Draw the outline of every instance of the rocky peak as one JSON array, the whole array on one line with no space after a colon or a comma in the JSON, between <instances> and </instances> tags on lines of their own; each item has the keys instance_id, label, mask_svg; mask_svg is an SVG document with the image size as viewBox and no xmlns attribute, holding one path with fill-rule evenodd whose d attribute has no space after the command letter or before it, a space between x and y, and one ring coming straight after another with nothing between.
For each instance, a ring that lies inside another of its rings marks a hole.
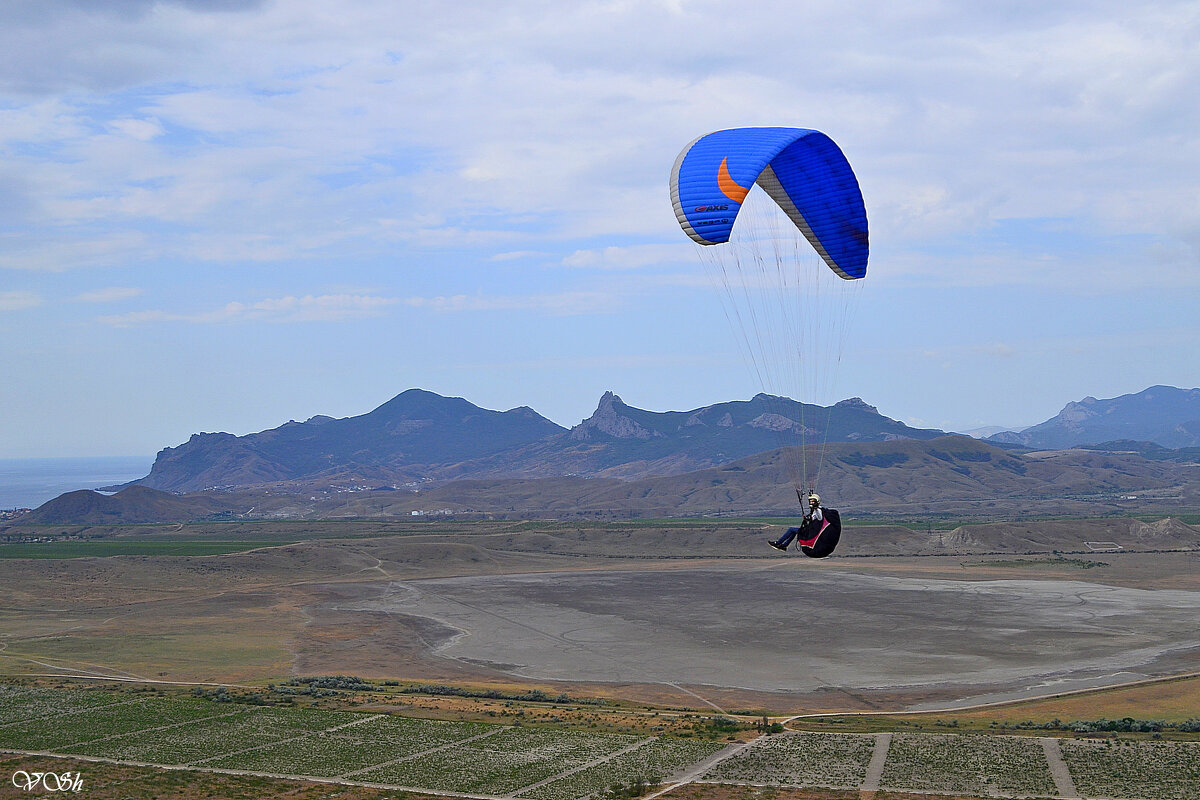
<instances>
[{"instance_id":1,"label":"rocky peak","mask_svg":"<svg viewBox=\"0 0 1200 800\"><path fill-rule=\"evenodd\" d=\"M758 428L780 432L787 431L799 433L799 432L808 430L798 423L782 415L770 413L764 413L755 418L748 423L749 427L754 428Z\"/></svg>"},{"instance_id":2,"label":"rocky peak","mask_svg":"<svg viewBox=\"0 0 1200 800\"><path fill-rule=\"evenodd\" d=\"M625 405L619 396L611 391L605 391L599 401L596 413L612 411L616 405Z\"/></svg>"},{"instance_id":3,"label":"rocky peak","mask_svg":"<svg viewBox=\"0 0 1200 800\"><path fill-rule=\"evenodd\" d=\"M620 439L647 439L662 435L648 429L624 413L628 409L619 396L608 390L602 396L593 415L572 429L570 435L572 440L585 441L592 439L597 433Z\"/></svg>"},{"instance_id":4,"label":"rocky peak","mask_svg":"<svg viewBox=\"0 0 1200 800\"><path fill-rule=\"evenodd\" d=\"M1097 416L1097 412L1093 407L1097 402L1095 398L1087 397L1078 403L1070 401L1057 416L1057 420L1070 430L1078 430L1080 426L1085 420Z\"/></svg>"},{"instance_id":5,"label":"rocky peak","mask_svg":"<svg viewBox=\"0 0 1200 800\"><path fill-rule=\"evenodd\" d=\"M856 409L875 414L879 413L877 408L867 403L859 397L853 397L839 401L835 405L836 408L851 409Z\"/></svg>"}]
</instances>

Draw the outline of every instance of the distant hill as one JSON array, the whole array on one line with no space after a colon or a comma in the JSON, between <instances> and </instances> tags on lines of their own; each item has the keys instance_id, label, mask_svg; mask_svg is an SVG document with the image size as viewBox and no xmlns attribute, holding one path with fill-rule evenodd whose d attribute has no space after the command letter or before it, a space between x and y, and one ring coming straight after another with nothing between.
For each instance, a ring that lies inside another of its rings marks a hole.
<instances>
[{"instance_id":1,"label":"distant hill","mask_svg":"<svg viewBox=\"0 0 1200 800\"><path fill-rule=\"evenodd\" d=\"M1032 514L1087 516L1200 510L1200 445L1189 444L1200 413L1200 391L1153 387L1141 393L1104 401L1087 398L1041 426L983 441L904 425L855 397L826 408L768 395L684 411L653 412L631 406L606 391L593 414L568 431L526 407L500 412L413 388L365 415L340 419L321 416L244 436L221 433L196 434L184 444L161 451L149 475L113 496L87 491L67 493L20 519L31 524L181 521L233 516L244 518L368 518L439 514L521 517L632 517L716 514L792 514L795 510L794 480L798 462L814 478L819 468L820 493L859 516L886 515L1028 516ZM1158 440L1185 442L1177 448L1154 443Z\"/></svg>"},{"instance_id":2,"label":"distant hill","mask_svg":"<svg viewBox=\"0 0 1200 800\"><path fill-rule=\"evenodd\" d=\"M733 461L753 454L809 442L863 442L934 438L944 435L943 431L912 428L882 415L859 398L846 399L830 407L803 404L789 398L760 394L748 401L727 402L685 411L653 412L630 406L612 392L603 394L593 415L570 430L522 447L458 465L439 473L440 478L550 477L555 476L613 477L625 480L677 475Z\"/></svg>"},{"instance_id":3,"label":"distant hill","mask_svg":"<svg viewBox=\"0 0 1200 800\"><path fill-rule=\"evenodd\" d=\"M1183 448L1200 446L1200 389L1182 389L1166 386L1153 386L1141 392L1104 400L1088 397L1078 402L1069 403L1054 418L1019 432L1002 432L988 438L992 442L1015 444L1037 449L1060 449L1117 440L1131 440L1151 442L1167 448Z\"/></svg>"},{"instance_id":4,"label":"distant hill","mask_svg":"<svg viewBox=\"0 0 1200 800\"><path fill-rule=\"evenodd\" d=\"M1077 520L1012 521L973 525L957 529L939 538L941 547L950 552L1044 552L1053 550L1094 551L1112 548L1126 551L1200 549L1200 529L1173 518L1162 519L1149 523L1129 518L1114 518L1105 520L1090 520L1083 528Z\"/></svg>"},{"instance_id":5,"label":"distant hill","mask_svg":"<svg viewBox=\"0 0 1200 800\"><path fill-rule=\"evenodd\" d=\"M564 429L525 406L501 412L482 409L461 398L450 398L413 388L364 415L340 419L320 415L301 423L292 421L273 429L240 437L225 433L195 433L187 443L160 451L148 476L136 482L149 487L177 492L313 479L325 475L335 477L355 468L376 479L401 482L418 479L428 472L422 465L454 464L532 442Z\"/></svg>"},{"instance_id":6,"label":"distant hill","mask_svg":"<svg viewBox=\"0 0 1200 800\"><path fill-rule=\"evenodd\" d=\"M111 496L90 490L82 490L65 493L18 519L21 524L125 524L190 521L226 513L241 504L216 495L191 495L183 497L142 486L130 486Z\"/></svg>"},{"instance_id":7,"label":"distant hill","mask_svg":"<svg viewBox=\"0 0 1200 800\"><path fill-rule=\"evenodd\" d=\"M808 441L877 441L934 438L944 432L912 428L884 416L857 397L827 408L762 394L749 401L729 402L681 412L653 412L631 407L610 391L603 395L593 415L568 431L525 407L502 412L484 410L464 400L412 388L366 415L341 419L319 416L302 423L290 422L271 430L239 437L225 433L197 433L185 444L160 451L149 475L136 483L154 488L180 492L294 482L315 486L354 483L399 486L434 480L569 476L636 478L678 474L725 463L755 453Z\"/></svg>"},{"instance_id":8,"label":"distant hill","mask_svg":"<svg viewBox=\"0 0 1200 800\"><path fill-rule=\"evenodd\" d=\"M475 478L422 484L420 488L380 491L360 487L317 490L286 482L234 490L197 492L179 496L134 485L111 497L88 491L65 494L22 518L17 523L66 523L171 522L234 516L251 519L404 518L435 516L586 519L719 515L794 515L797 507L788 467L796 461L796 448L770 450L711 467L676 474L631 479L580 476ZM818 487L829 506L843 508L848 518L897 517L1018 518L1146 513L1181 513L1200 508L1200 474L1193 464L1168 459L1150 460L1137 453L1077 449L1020 453L962 436L947 435L927 440L904 439L829 444L822 460L819 446L810 447L812 464L822 463Z\"/></svg>"},{"instance_id":9,"label":"distant hill","mask_svg":"<svg viewBox=\"0 0 1200 800\"><path fill-rule=\"evenodd\" d=\"M1124 453L1135 453L1148 460L1171 461L1196 464L1200 462L1200 446L1179 448L1166 448L1152 442L1144 442L1128 440L1117 440L1079 446L1085 449Z\"/></svg>"},{"instance_id":10,"label":"distant hill","mask_svg":"<svg viewBox=\"0 0 1200 800\"><path fill-rule=\"evenodd\" d=\"M1200 484L1192 468L1169 462L1149 461L1137 455L1073 450L1046 454L1020 455L964 436L944 436L929 440L829 444L818 488L831 505L852 509L854 515L947 514L968 516L1050 514L1095 515L1128 511L1138 507L1121 498L1135 492L1175 498L1171 503L1194 506L1200 499ZM722 465L671 476L648 477L635 480L571 477L535 480L502 479L454 481L413 495L344 497L341 512L365 516L439 511L563 517L608 515L644 517L721 513L770 515L795 513L796 500L788 472L789 455L774 449Z\"/></svg>"},{"instance_id":11,"label":"distant hill","mask_svg":"<svg viewBox=\"0 0 1200 800\"><path fill-rule=\"evenodd\" d=\"M992 426L954 431L957 433L979 439L986 439L1001 433L1012 433L1021 430L1010 426Z\"/></svg>"}]
</instances>

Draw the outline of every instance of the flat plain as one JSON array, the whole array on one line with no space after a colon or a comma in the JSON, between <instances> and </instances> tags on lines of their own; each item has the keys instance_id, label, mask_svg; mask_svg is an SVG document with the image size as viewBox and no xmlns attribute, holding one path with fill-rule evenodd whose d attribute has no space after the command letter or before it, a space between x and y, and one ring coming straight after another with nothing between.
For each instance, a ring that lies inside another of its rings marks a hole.
<instances>
[{"instance_id":1,"label":"flat plain","mask_svg":"<svg viewBox=\"0 0 1200 800\"><path fill-rule=\"evenodd\" d=\"M46 559L0 558L0 579L8 594L0 623L0 673L71 674L153 681L264 683L298 675L353 674L371 678L518 685L725 709L759 707L780 711L894 710L1020 697L1200 670L1200 531L1179 521L1104 520L920 530L899 525L848 527L844 552L821 561L770 551L764 543L780 529L767 521L702 520L653 523L271 523L45 530L60 553L71 535L97 548L207 541L252 543L253 549L209 555L123 555ZM1092 554L1085 541L1113 541L1126 550ZM867 549L892 555L856 555Z\"/></svg>"},{"instance_id":2,"label":"flat plain","mask_svg":"<svg viewBox=\"0 0 1200 800\"><path fill-rule=\"evenodd\" d=\"M810 693L831 689L900 691L913 686L936 687L969 695L984 687L1033 686L1049 681L1152 670L1155 660L1181 650L1200 649L1200 593L1174 590L1145 591L1076 580L954 580L857 574L841 565L792 562L780 564L726 565L677 570L564 572L426 580L365 587L371 593L356 602L339 601L339 608L399 614L431 620L447 632L434 646L435 653L530 680L647 683L738 688L761 692Z\"/></svg>"},{"instance_id":3,"label":"flat plain","mask_svg":"<svg viewBox=\"0 0 1200 800\"><path fill-rule=\"evenodd\" d=\"M107 760L108 770L135 763L381 784L423 790L555 800L608 792L613 784L695 770L669 797L742 798L728 786L766 783L778 798L855 797L866 776L871 731L894 733L886 769L877 775L879 798L929 792L959 797L1055 795L1044 768L1011 775L1002 768L1040 751L1035 738L930 736L932 725L964 724L983 734L1036 720L1134 716L1180 723L1200 717L1200 680L1160 680L1200 670L1200 530L1176 520L1057 521L1000 525L847 527L845 550L822 562L776 553L764 545L781 527L768 520L707 520L619 523L294 523L54 528L39 531L55 558L0 558L0 676L27 684L0 696L0 747ZM1193 752L1186 741L1133 742L1170 750L1077 749L1064 739L1062 755L1088 796L1139 797L1135 783L1175 782L1156 797L1189 797ZM379 692L303 712L203 701L51 688L61 681L213 692L217 684L250 695L305 675L354 675L374 682ZM705 755L755 736L749 725L764 714L807 732L770 737L700 778ZM712 738L708 720L737 719L736 736ZM1173 778L1151 766L1166 757L1182 766ZM812 753L821 753L842 766L812 770ZM1093 553L1087 541L1114 542L1121 550ZM551 702L514 702L534 689ZM1111 781L1124 771L1134 776L1128 786ZM448 695L420 687L461 687Z\"/></svg>"}]
</instances>

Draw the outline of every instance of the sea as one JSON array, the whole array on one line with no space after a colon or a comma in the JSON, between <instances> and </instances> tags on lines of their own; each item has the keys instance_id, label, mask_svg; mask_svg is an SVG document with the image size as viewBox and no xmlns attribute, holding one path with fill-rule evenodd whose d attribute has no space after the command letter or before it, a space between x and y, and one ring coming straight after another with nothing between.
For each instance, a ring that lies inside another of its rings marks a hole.
<instances>
[{"instance_id":1,"label":"sea","mask_svg":"<svg viewBox=\"0 0 1200 800\"><path fill-rule=\"evenodd\" d=\"M154 461L154 457L114 457L74 458L0 459L0 510L20 508L35 508L63 493L81 489L93 489L125 483L146 476Z\"/></svg>"}]
</instances>

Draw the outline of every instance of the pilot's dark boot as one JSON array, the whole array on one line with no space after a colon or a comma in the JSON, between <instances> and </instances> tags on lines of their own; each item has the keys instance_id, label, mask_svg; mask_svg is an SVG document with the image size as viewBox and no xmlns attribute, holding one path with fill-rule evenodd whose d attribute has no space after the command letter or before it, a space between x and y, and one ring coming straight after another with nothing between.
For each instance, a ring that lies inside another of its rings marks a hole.
<instances>
[{"instance_id":1,"label":"pilot's dark boot","mask_svg":"<svg viewBox=\"0 0 1200 800\"><path fill-rule=\"evenodd\" d=\"M769 545L774 548L781 551L786 551L788 546L780 544L778 541L772 540L769 541Z\"/></svg>"}]
</instances>

